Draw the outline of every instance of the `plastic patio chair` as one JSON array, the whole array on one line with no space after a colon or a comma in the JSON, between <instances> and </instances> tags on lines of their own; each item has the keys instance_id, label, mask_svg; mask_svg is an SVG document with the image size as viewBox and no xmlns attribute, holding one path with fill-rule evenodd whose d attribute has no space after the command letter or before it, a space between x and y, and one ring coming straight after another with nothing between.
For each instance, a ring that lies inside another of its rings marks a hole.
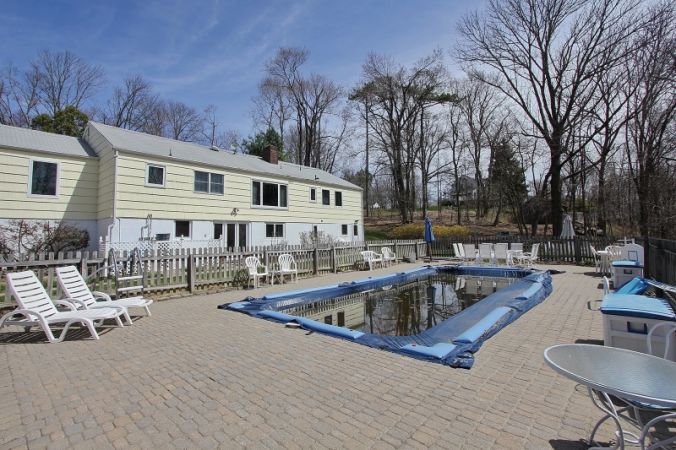
<instances>
[{"instance_id":1,"label":"plastic patio chair","mask_svg":"<svg viewBox=\"0 0 676 450\"><path fill-rule=\"evenodd\" d=\"M360 252L362 256L364 263L369 266L369 270L372 270L374 265L379 263L382 269L383 265L383 260L382 255L370 250L365 251Z\"/></svg>"},{"instance_id":2,"label":"plastic patio chair","mask_svg":"<svg viewBox=\"0 0 676 450\"><path fill-rule=\"evenodd\" d=\"M508 243L496 243L494 246L494 260L497 265L502 261L506 266L508 257Z\"/></svg>"},{"instance_id":3,"label":"plastic patio chair","mask_svg":"<svg viewBox=\"0 0 676 450\"><path fill-rule=\"evenodd\" d=\"M296 263L294 257L290 254L283 254L278 257L279 270L278 273L282 282L283 282L284 276L288 274L293 281L296 282L298 281L298 272Z\"/></svg>"},{"instance_id":4,"label":"plastic patio chair","mask_svg":"<svg viewBox=\"0 0 676 450\"><path fill-rule=\"evenodd\" d=\"M590 249L592 253L593 258L594 258L595 269L595 273L596 273L600 272L601 268L601 258L598 252L593 245L589 245Z\"/></svg>"},{"instance_id":5,"label":"plastic patio chair","mask_svg":"<svg viewBox=\"0 0 676 450\"><path fill-rule=\"evenodd\" d=\"M396 254L388 247L381 247L381 252L383 260L383 264L386 266L396 262Z\"/></svg>"},{"instance_id":6,"label":"plastic patio chair","mask_svg":"<svg viewBox=\"0 0 676 450\"><path fill-rule=\"evenodd\" d=\"M85 281L75 266L56 267L57 282L62 291L68 298L80 300L84 305L84 309L88 309L106 307L122 307L126 311L130 308L143 308L147 316L151 315L149 307L154 301L138 296L114 300L106 293L90 290ZM128 315L124 316L130 325L132 322Z\"/></svg>"},{"instance_id":7,"label":"plastic patio chair","mask_svg":"<svg viewBox=\"0 0 676 450\"><path fill-rule=\"evenodd\" d=\"M534 263L538 260L538 254L540 243L536 243L532 245L531 252L523 252L520 258L520 263L529 267L534 267Z\"/></svg>"},{"instance_id":8,"label":"plastic patio chair","mask_svg":"<svg viewBox=\"0 0 676 450\"><path fill-rule=\"evenodd\" d=\"M268 278L269 274L267 266L261 264L259 258L255 256L250 256L245 259L245 264L248 270L249 274L249 279L253 279L254 288L260 287L260 278Z\"/></svg>"},{"instance_id":9,"label":"plastic patio chair","mask_svg":"<svg viewBox=\"0 0 676 450\"><path fill-rule=\"evenodd\" d=\"M121 328L123 325L120 317L127 312L122 308L113 308L109 307L84 310L76 310L75 303L82 303L77 299L58 300L52 301L37 276L31 271L7 273L7 289L16 300L19 307L3 316L0 320L0 327L7 325L23 326L26 332L36 325L42 329L50 343L57 343L63 341L70 326L78 322L85 326L95 340L100 339L95 327L107 319L114 319ZM64 326L58 337L54 336L50 326L57 324ZM58 311L56 304L69 310L67 311ZM15 319L19 315L25 319Z\"/></svg>"},{"instance_id":10,"label":"plastic patio chair","mask_svg":"<svg viewBox=\"0 0 676 450\"><path fill-rule=\"evenodd\" d=\"M474 244L462 244L463 247L464 259L462 260L467 261L474 262L478 263L478 253Z\"/></svg>"},{"instance_id":11,"label":"plastic patio chair","mask_svg":"<svg viewBox=\"0 0 676 450\"><path fill-rule=\"evenodd\" d=\"M492 244L488 243L480 243L479 245L479 249L478 258L483 265L484 261L485 261L489 263L491 262L493 258L492 249Z\"/></svg>"}]
</instances>

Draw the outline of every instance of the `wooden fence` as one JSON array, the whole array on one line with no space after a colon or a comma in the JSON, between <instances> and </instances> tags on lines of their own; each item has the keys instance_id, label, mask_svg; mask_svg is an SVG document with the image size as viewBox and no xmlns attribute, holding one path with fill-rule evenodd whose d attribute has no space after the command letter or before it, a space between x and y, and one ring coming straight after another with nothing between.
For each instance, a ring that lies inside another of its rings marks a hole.
<instances>
[{"instance_id":1,"label":"wooden fence","mask_svg":"<svg viewBox=\"0 0 676 450\"><path fill-rule=\"evenodd\" d=\"M645 249L645 275L667 284L676 285L676 241L672 240L649 238L651 239L637 239L637 243L643 245Z\"/></svg>"},{"instance_id":2,"label":"wooden fence","mask_svg":"<svg viewBox=\"0 0 676 450\"><path fill-rule=\"evenodd\" d=\"M431 253L433 257L448 257L453 256L452 243L471 243L475 244L486 243L523 243L524 251L530 251L534 243L540 243L538 254L539 261L550 263L568 263L582 265L594 265L594 257L591 249L592 245L596 249L603 249L615 241L614 239L601 237L576 237L570 240L554 239L548 239L541 237L508 236L496 235L494 236L471 236L464 239L448 240L437 240L431 244Z\"/></svg>"},{"instance_id":3,"label":"wooden fence","mask_svg":"<svg viewBox=\"0 0 676 450\"><path fill-rule=\"evenodd\" d=\"M142 253L145 291L149 293L164 293L197 292L227 286L235 286L247 280L245 260L249 256L256 256L271 270L278 270L277 257L285 252L293 255L298 267L299 276L310 276L361 268L362 257L360 252L366 250L380 251L385 246L391 248L400 259L406 257L413 260L426 256L426 246L424 241L371 241L347 245L318 248L304 248L299 246L277 247L260 247L235 251L228 251L224 249L180 249L158 252L150 250ZM69 252L27 255L11 260L0 260L0 294L0 303L10 301L5 284L5 273L32 269L43 282L52 299L59 297L54 268L69 265L76 265L94 290L115 294L115 280L107 275L108 257L97 252ZM133 262L130 251L117 252L117 263L128 268Z\"/></svg>"}]
</instances>

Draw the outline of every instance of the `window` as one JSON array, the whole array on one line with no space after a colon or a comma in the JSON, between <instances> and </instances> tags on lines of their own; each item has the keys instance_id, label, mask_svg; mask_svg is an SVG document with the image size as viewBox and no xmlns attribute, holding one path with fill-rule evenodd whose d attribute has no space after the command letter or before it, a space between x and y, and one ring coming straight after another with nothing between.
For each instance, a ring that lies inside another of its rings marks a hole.
<instances>
[{"instance_id":1,"label":"window","mask_svg":"<svg viewBox=\"0 0 676 450\"><path fill-rule=\"evenodd\" d=\"M158 241L169 241L170 239L170 234L168 233L159 233L161 234L156 234L155 239Z\"/></svg>"},{"instance_id":2,"label":"window","mask_svg":"<svg viewBox=\"0 0 676 450\"><path fill-rule=\"evenodd\" d=\"M338 207L342 207L342 192L340 191L335 191L335 206Z\"/></svg>"},{"instance_id":3,"label":"window","mask_svg":"<svg viewBox=\"0 0 676 450\"><path fill-rule=\"evenodd\" d=\"M31 161L29 179L29 193L32 195L53 196L57 196L58 165L57 163L44 161Z\"/></svg>"},{"instance_id":4,"label":"window","mask_svg":"<svg viewBox=\"0 0 676 450\"><path fill-rule=\"evenodd\" d=\"M316 202L316 188L310 188L310 202Z\"/></svg>"},{"instance_id":5,"label":"window","mask_svg":"<svg viewBox=\"0 0 676 450\"><path fill-rule=\"evenodd\" d=\"M341 234L345 236L346 235L348 235L348 226L347 224L343 224L342 226L341 224Z\"/></svg>"},{"instance_id":6,"label":"window","mask_svg":"<svg viewBox=\"0 0 676 450\"><path fill-rule=\"evenodd\" d=\"M175 237L190 237L190 221L175 221Z\"/></svg>"},{"instance_id":7,"label":"window","mask_svg":"<svg viewBox=\"0 0 676 450\"><path fill-rule=\"evenodd\" d=\"M257 181L252 181L252 205L280 208L287 208L288 204L288 188L286 184L272 183Z\"/></svg>"},{"instance_id":8,"label":"window","mask_svg":"<svg viewBox=\"0 0 676 450\"><path fill-rule=\"evenodd\" d=\"M284 228L283 224L266 223L266 237L269 238L277 238L284 237Z\"/></svg>"},{"instance_id":9,"label":"window","mask_svg":"<svg viewBox=\"0 0 676 450\"><path fill-rule=\"evenodd\" d=\"M146 167L146 185L150 186L163 187L165 186L165 167L163 166L147 164Z\"/></svg>"},{"instance_id":10,"label":"window","mask_svg":"<svg viewBox=\"0 0 676 450\"><path fill-rule=\"evenodd\" d=\"M325 205L330 205L330 191L328 190L323 189L322 192L322 204Z\"/></svg>"},{"instance_id":11,"label":"window","mask_svg":"<svg viewBox=\"0 0 676 450\"><path fill-rule=\"evenodd\" d=\"M341 311L337 312L337 325L343 327L341 326L345 326L345 313L344 311Z\"/></svg>"},{"instance_id":12,"label":"window","mask_svg":"<svg viewBox=\"0 0 676 450\"><path fill-rule=\"evenodd\" d=\"M314 225L313 224L312 235L313 233L313 238L316 239L318 238L318 226Z\"/></svg>"},{"instance_id":13,"label":"window","mask_svg":"<svg viewBox=\"0 0 676 450\"><path fill-rule=\"evenodd\" d=\"M331 325L333 323L333 319L332 315L329 315L324 317L324 323L327 324Z\"/></svg>"},{"instance_id":14,"label":"window","mask_svg":"<svg viewBox=\"0 0 676 450\"><path fill-rule=\"evenodd\" d=\"M221 223L214 223L214 239L221 239L221 238L223 235L223 224Z\"/></svg>"},{"instance_id":15,"label":"window","mask_svg":"<svg viewBox=\"0 0 676 450\"><path fill-rule=\"evenodd\" d=\"M353 227L353 236L358 237L359 235L359 231L358 224L354 224Z\"/></svg>"},{"instance_id":16,"label":"window","mask_svg":"<svg viewBox=\"0 0 676 450\"><path fill-rule=\"evenodd\" d=\"M215 194L224 194L224 176L220 174L204 172L199 171L195 171L194 191Z\"/></svg>"}]
</instances>

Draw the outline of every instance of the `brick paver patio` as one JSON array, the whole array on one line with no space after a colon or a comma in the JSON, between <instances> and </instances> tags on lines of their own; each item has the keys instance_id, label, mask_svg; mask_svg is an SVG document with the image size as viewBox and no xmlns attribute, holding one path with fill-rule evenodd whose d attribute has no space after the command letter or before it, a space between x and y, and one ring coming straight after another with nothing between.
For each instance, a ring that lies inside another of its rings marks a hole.
<instances>
[{"instance_id":1,"label":"brick paver patio","mask_svg":"<svg viewBox=\"0 0 676 450\"><path fill-rule=\"evenodd\" d=\"M587 309L587 301L600 299L599 279L584 274L589 268L557 266L565 274L554 275L554 293L545 301L488 341L478 353L475 365L470 371L428 363L325 336L215 308L220 303L241 299L252 292L232 292L156 302L152 307L153 317L138 319L133 326L103 332L100 341L74 338L59 344L47 344L36 334L26 344L19 339L19 329L4 328L0 334L0 448L236 448L241 447L262 448L367 448L578 449L599 415L581 388L547 368L541 355L547 346L579 340L601 342L601 314ZM365 277L364 271L303 280L293 289ZM415 266L400 265L373 273L401 271ZM260 289L260 293L281 290L289 286Z\"/></svg>"}]
</instances>

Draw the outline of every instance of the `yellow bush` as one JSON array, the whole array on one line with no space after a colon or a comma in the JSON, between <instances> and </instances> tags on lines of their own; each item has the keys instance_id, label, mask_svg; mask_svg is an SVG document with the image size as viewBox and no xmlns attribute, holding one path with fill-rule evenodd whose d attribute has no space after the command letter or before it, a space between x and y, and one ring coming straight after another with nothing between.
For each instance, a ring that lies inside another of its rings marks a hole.
<instances>
[{"instance_id":1,"label":"yellow bush","mask_svg":"<svg viewBox=\"0 0 676 450\"><path fill-rule=\"evenodd\" d=\"M395 239L424 239L424 223L413 223L402 225L395 228L391 231L391 237ZM467 237L470 234L468 229L459 225L448 226L442 225L433 225L433 231L436 239L448 239L452 238L459 239Z\"/></svg>"}]
</instances>

